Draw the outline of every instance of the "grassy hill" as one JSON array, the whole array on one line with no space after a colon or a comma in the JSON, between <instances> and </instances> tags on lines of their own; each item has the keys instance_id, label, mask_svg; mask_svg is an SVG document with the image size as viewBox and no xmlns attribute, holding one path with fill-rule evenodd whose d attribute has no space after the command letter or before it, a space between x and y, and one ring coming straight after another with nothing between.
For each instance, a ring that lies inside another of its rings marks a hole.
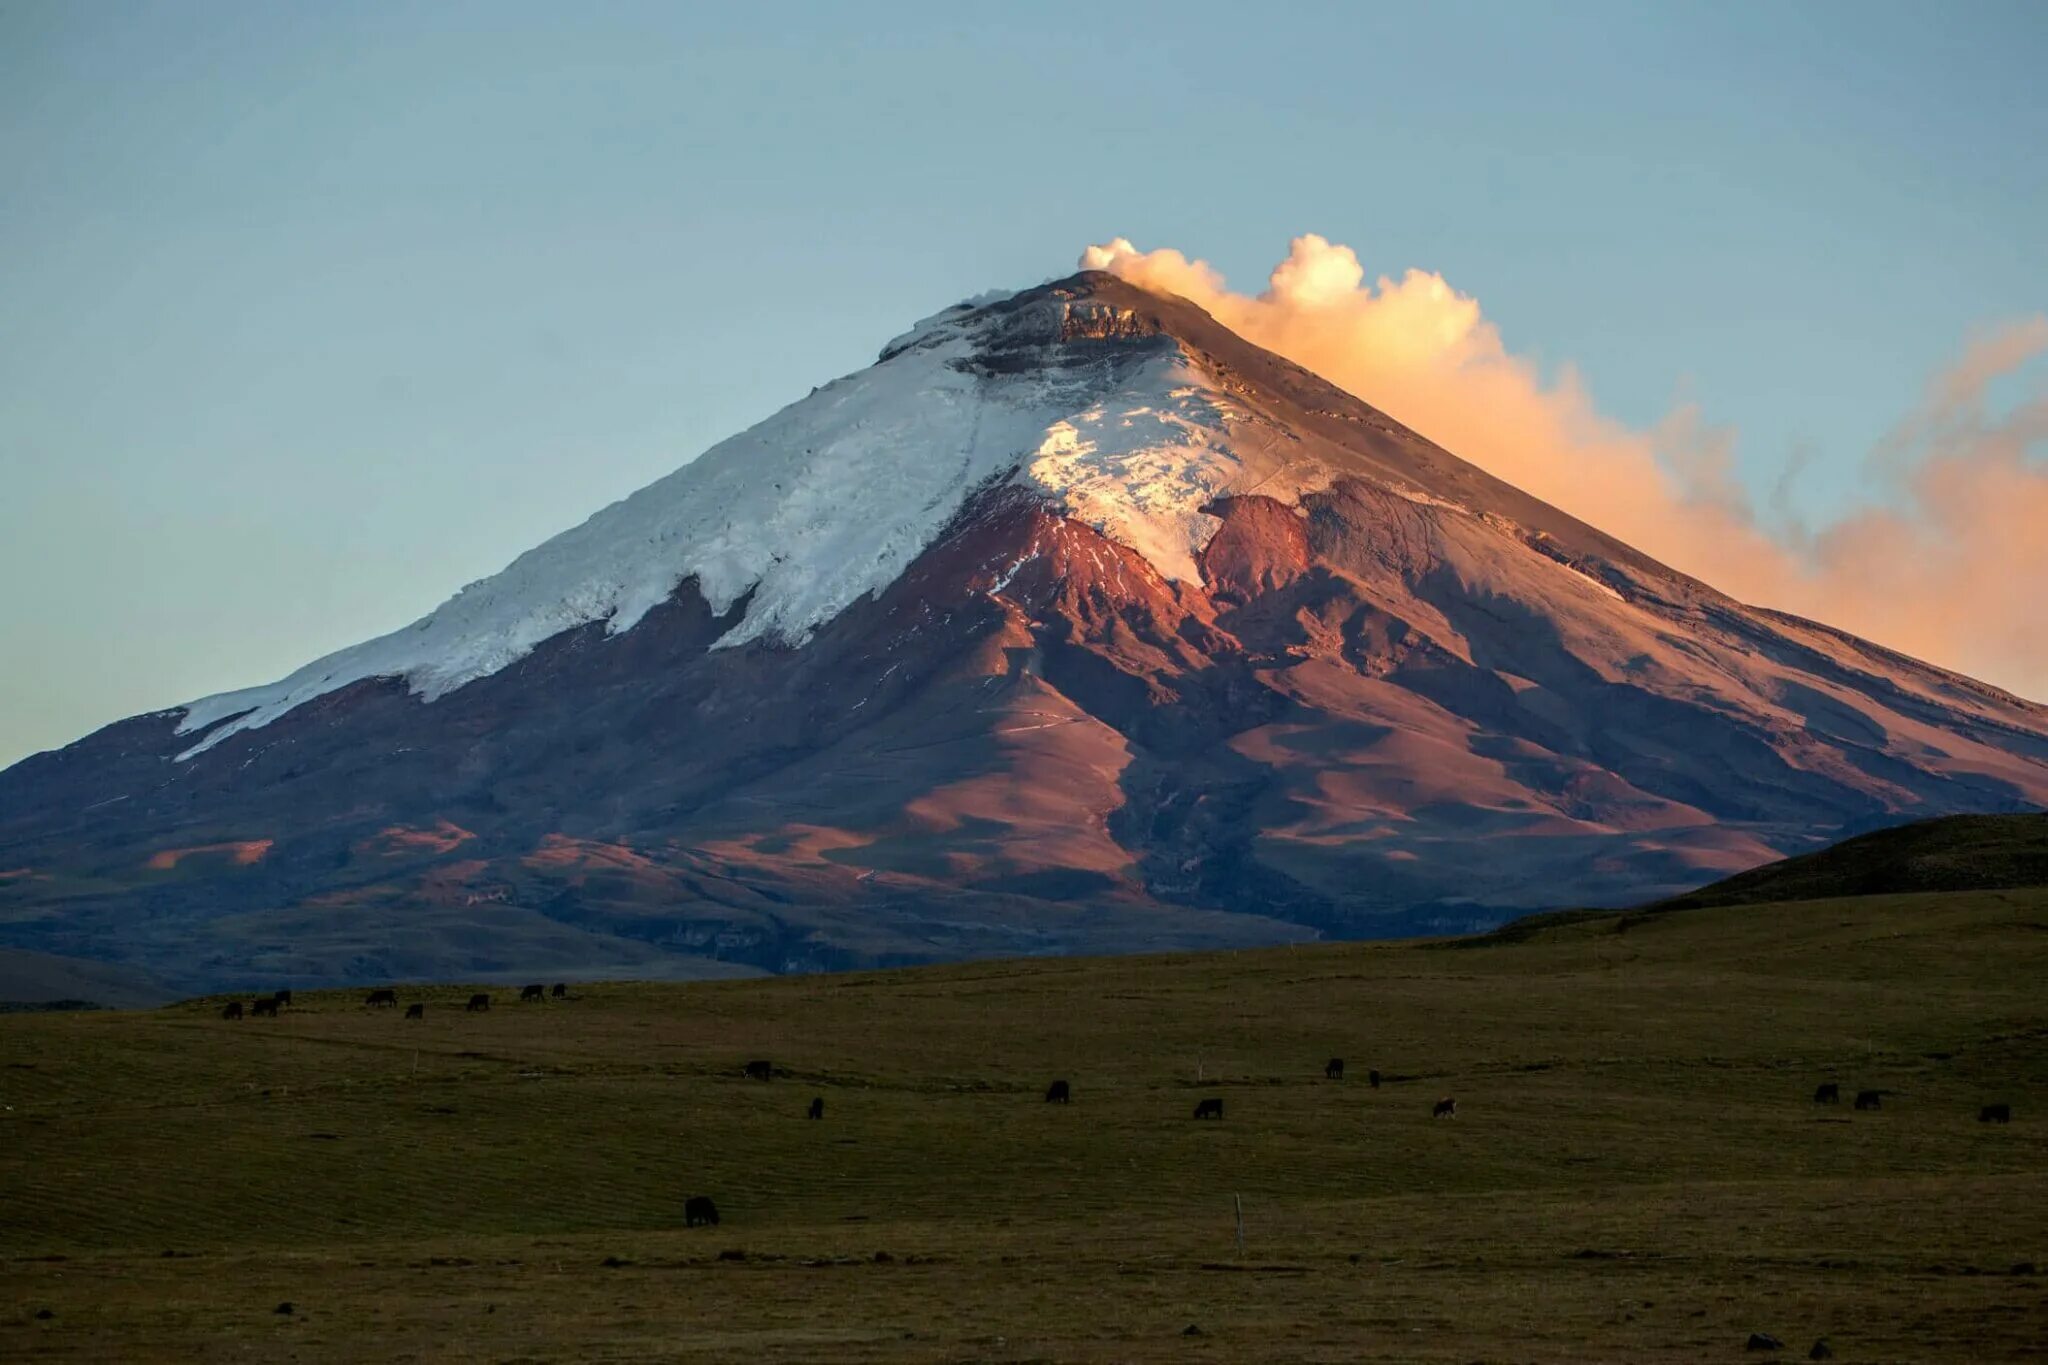
<instances>
[{"instance_id":1,"label":"grassy hill","mask_svg":"<svg viewBox=\"0 0 2048 1365\"><path fill-rule=\"evenodd\" d=\"M60 1003L75 1006L135 1008L164 1003L174 994L145 972L121 965L18 949L0 948L0 1009L49 1007Z\"/></svg>"},{"instance_id":2,"label":"grassy hill","mask_svg":"<svg viewBox=\"0 0 2048 1365\"><path fill-rule=\"evenodd\" d=\"M1353 944L1181 957L1031 961L744 982L577 986L571 1000L462 1013L463 986L425 990L422 1023L337 993L304 998L281 1019L227 1023L208 1000L147 1012L0 1016L0 1357L12 1360L1337 1360L1739 1359L1749 1332L1772 1332L1800 1353L1824 1334L1842 1359L2021 1359L2048 1340L2048 1278L2014 1268L2048 1257L2048 891L1902 896L1579 920L1449 953L1421 944ZM1811 1103L1823 1080L1885 1092L1879 1113ZM714 1196L724 1224L685 1230L684 1198ZM1991 1100L2013 1105L2010 1126L1975 1121ZM1222 1123L1189 1118L1203 1097L1225 1100ZM1039 1098L1056 1076L1074 1085L1066 1108ZM739 1074L757 1056L779 1068L766 1085ZM1322 1079L1330 1055L1348 1059L1350 1080ZM1440 1095L1458 1099L1456 1119L1430 1119Z\"/></svg>"},{"instance_id":3,"label":"grassy hill","mask_svg":"<svg viewBox=\"0 0 2048 1365\"><path fill-rule=\"evenodd\" d=\"M1811 853L1768 864L1661 903L1667 909L1929 891L1955 891L2048 886L2048 812L2006 815L1946 817L1878 830Z\"/></svg>"}]
</instances>

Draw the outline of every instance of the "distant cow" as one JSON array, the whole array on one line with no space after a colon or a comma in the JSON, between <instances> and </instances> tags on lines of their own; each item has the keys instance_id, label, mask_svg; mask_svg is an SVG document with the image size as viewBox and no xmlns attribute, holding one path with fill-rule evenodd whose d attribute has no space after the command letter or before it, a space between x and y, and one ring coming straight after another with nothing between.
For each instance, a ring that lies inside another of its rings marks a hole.
<instances>
[{"instance_id":1,"label":"distant cow","mask_svg":"<svg viewBox=\"0 0 2048 1365\"><path fill-rule=\"evenodd\" d=\"M520 999L522 1003L528 1001L545 1001L545 987L541 984L535 983L524 986L521 992Z\"/></svg>"},{"instance_id":2,"label":"distant cow","mask_svg":"<svg viewBox=\"0 0 2048 1365\"><path fill-rule=\"evenodd\" d=\"M824 1102L822 1097L814 1097L810 1102L806 1116L811 1120L822 1120L824 1112Z\"/></svg>"},{"instance_id":3,"label":"distant cow","mask_svg":"<svg viewBox=\"0 0 2048 1365\"><path fill-rule=\"evenodd\" d=\"M404 1017L409 1020L418 1019L424 1020L424 1003L415 1002L407 1006Z\"/></svg>"},{"instance_id":4,"label":"distant cow","mask_svg":"<svg viewBox=\"0 0 2048 1365\"><path fill-rule=\"evenodd\" d=\"M766 1082L772 1080L772 1067L770 1062L766 1060L755 1060L747 1063L744 1068L744 1074L750 1079Z\"/></svg>"},{"instance_id":5,"label":"distant cow","mask_svg":"<svg viewBox=\"0 0 2048 1365\"><path fill-rule=\"evenodd\" d=\"M553 985L551 993L554 998L559 999L566 998L568 989L566 983L558 982Z\"/></svg>"},{"instance_id":6,"label":"distant cow","mask_svg":"<svg viewBox=\"0 0 2048 1365\"><path fill-rule=\"evenodd\" d=\"M1454 1118L1456 1113L1456 1102L1454 1098L1445 1097L1438 1100L1433 1107L1432 1118Z\"/></svg>"},{"instance_id":7,"label":"distant cow","mask_svg":"<svg viewBox=\"0 0 2048 1365\"><path fill-rule=\"evenodd\" d=\"M1857 1111L1876 1110L1881 1109L1881 1092L1874 1090L1862 1090L1856 1094L1853 1107Z\"/></svg>"},{"instance_id":8,"label":"distant cow","mask_svg":"<svg viewBox=\"0 0 2048 1365\"><path fill-rule=\"evenodd\" d=\"M1375 1089L1380 1088L1381 1082L1381 1074L1378 1070L1374 1069L1369 1071L1368 1075L1370 1088Z\"/></svg>"},{"instance_id":9,"label":"distant cow","mask_svg":"<svg viewBox=\"0 0 2048 1365\"><path fill-rule=\"evenodd\" d=\"M1064 1079L1058 1079L1051 1083L1044 1096L1045 1103L1053 1103L1066 1104L1070 1102L1070 1089L1069 1082Z\"/></svg>"},{"instance_id":10,"label":"distant cow","mask_svg":"<svg viewBox=\"0 0 2048 1365\"><path fill-rule=\"evenodd\" d=\"M259 1016L277 1017L279 1002L273 997L255 999L251 1004L252 1015Z\"/></svg>"},{"instance_id":11,"label":"distant cow","mask_svg":"<svg viewBox=\"0 0 2048 1365\"><path fill-rule=\"evenodd\" d=\"M1223 1102L1221 1098L1208 1098L1200 1100L1194 1110L1193 1117L1198 1120L1205 1119L1221 1120L1223 1116Z\"/></svg>"},{"instance_id":12,"label":"distant cow","mask_svg":"<svg viewBox=\"0 0 2048 1365\"><path fill-rule=\"evenodd\" d=\"M1327 1080L1340 1081L1344 1078L1344 1062L1342 1058L1332 1058L1326 1063L1325 1074Z\"/></svg>"},{"instance_id":13,"label":"distant cow","mask_svg":"<svg viewBox=\"0 0 2048 1365\"><path fill-rule=\"evenodd\" d=\"M275 991L273 997L281 1006L290 1007L293 1002L292 992L289 988Z\"/></svg>"},{"instance_id":14,"label":"distant cow","mask_svg":"<svg viewBox=\"0 0 2048 1365\"><path fill-rule=\"evenodd\" d=\"M491 996L487 993L475 993L470 998L465 1007L467 1012L487 1012L491 1005Z\"/></svg>"},{"instance_id":15,"label":"distant cow","mask_svg":"<svg viewBox=\"0 0 2048 1365\"><path fill-rule=\"evenodd\" d=\"M720 1216L714 1201L706 1196L694 1196L687 1199L685 1206L686 1227L717 1226L720 1222Z\"/></svg>"},{"instance_id":16,"label":"distant cow","mask_svg":"<svg viewBox=\"0 0 2048 1365\"><path fill-rule=\"evenodd\" d=\"M1813 1102L1817 1104L1837 1104L1840 1100L1840 1091L1838 1083L1829 1082L1819 1085L1813 1095Z\"/></svg>"},{"instance_id":17,"label":"distant cow","mask_svg":"<svg viewBox=\"0 0 2048 1365\"><path fill-rule=\"evenodd\" d=\"M394 1007L398 1004L395 990L389 989L379 989L370 992L365 1001L366 1007Z\"/></svg>"},{"instance_id":18,"label":"distant cow","mask_svg":"<svg viewBox=\"0 0 2048 1365\"><path fill-rule=\"evenodd\" d=\"M2007 1102L1982 1106L1978 1118L1979 1123L2009 1123L2011 1116L2010 1106Z\"/></svg>"},{"instance_id":19,"label":"distant cow","mask_svg":"<svg viewBox=\"0 0 2048 1365\"><path fill-rule=\"evenodd\" d=\"M244 1018L244 1005L239 1001L232 1001L221 1008L220 1017L224 1020L240 1020Z\"/></svg>"}]
</instances>

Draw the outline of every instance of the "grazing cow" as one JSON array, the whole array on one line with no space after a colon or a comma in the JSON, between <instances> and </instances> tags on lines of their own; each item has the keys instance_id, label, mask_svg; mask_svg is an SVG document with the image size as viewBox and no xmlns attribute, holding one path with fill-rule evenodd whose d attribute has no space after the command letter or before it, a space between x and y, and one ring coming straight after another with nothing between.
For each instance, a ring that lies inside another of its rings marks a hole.
<instances>
[{"instance_id":1,"label":"grazing cow","mask_svg":"<svg viewBox=\"0 0 2048 1365\"><path fill-rule=\"evenodd\" d=\"M1445 1097L1438 1100L1433 1107L1432 1118L1454 1118L1456 1113L1456 1102L1454 1098Z\"/></svg>"},{"instance_id":2,"label":"grazing cow","mask_svg":"<svg viewBox=\"0 0 2048 1365\"><path fill-rule=\"evenodd\" d=\"M255 1016L277 1017L279 1002L273 997L255 999L251 1004L251 1013Z\"/></svg>"},{"instance_id":3,"label":"grazing cow","mask_svg":"<svg viewBox=\"0 0 2048 1365\"><path fill-rule=\"evenodd\" d=\"M1840 1091L1838 1083L1829 1082L1819 1085L1813 1095L1813 1102L1817 1104L1838 1104L1840 1099Z\"/></svg>"},{"instance_id":4,"label":"grazing cow","mask_svg":"<svg viewBox=\"0 0 2048 1365\"><path fill-rule=\"evenodd\" d=\"M1874 1090L1862 1090L1856 1094L1853 1107L1856 1111L1877 1110L1881 1109L1881 1092Z\"/></svg>"},{"instance_id":5,"label":"grazing cow","mask_svg":"<svg viewBox=\"0 0 2048 1365\"><path fill-rule=\"evenodd\" d=\"M1982 1106L1978 1117L1979 1123L2009 1123L2011 1116L2010 1106L2007 1102Z\"/></svg>"},{"instance_id":6,"label":"grazing cow","mask_svg":"<svg viewBox=\"0 0 2048 1365\"><path fill-rule=\"evenodd\" d=\"M553 985L551 993L554 998L559 999L567 998L567 984L563 982L558 982Z\"/></svg>"},{"instance_id":7,"label":"grazing cow","mask_svg":"<svg viewBox=\"0 0 2048 1365\"><path fill-rule=\"evenodd\" d=\"M714 1201L706 1196L694 1196L687 1199L685 1206L686 1227L717 1226L720 1222L720 1216Z\"/></svg>"},{"instance_id":8,"label":"grazing cow","mask_svg":"<svg viewBox=\"0 0 2048 1365\"><path fill-rule=\"evenodd\" d=\"M747 1063L744 1068L744 1074L750 1079L766 1082L772 1080L772 1070L771 1063L766 1060L755 1060Z\"/></svg>"},{"instance_id":9,"label":"grazing cow","mask_svg":"<svg viewBox=\"0 0 2048 1365\"><path fill-rule=\"evenodd\" d=\"M1208 1098L1200 1100L1195 1108L1193 1116L1196 1120L1207 1119L1221 1120L1223 1116L1223 1102L1221 1098Z\"/></svg>"},{"instance_id":10,"label":"grazing cow","mask_svg":"<svg viewBox=\"0 0 2048 1365\"><path fill-rule=\"evenodd\" d=\"M1066 1104L1070 1102L1070 1089L1069 1082L1063 1078L1051 1083L1044 1096L1045 1103L1053 1103Z\"/></svg>"},{"instance_id":11,"label":"grazing cow","mask_svg":"<svg viewBox=\"0 0 2048 1365\"><path fill-rule=\"evenodd\" d=\"M1369 1071L1369 1087L1375 1090L1381 1087L1381 1074L1378 1070L1374 1069Z\"/></svg>"},{"instance_id":12,"label":"grazing cow","mask_svg":"<svg viewBox=\"0 0 2048 1365\"><path fill-rule=\"evenodd\" d=\"M1325 1074L1327 1080L1340 1081L1344 1078L1344 1061L1340 1058L1332 1058L1326 1063Z\"/></svg>"},{"instance_id":13,"label":"grazing cow","mask_svg":"<svg viewBox=\"0 0 2048 1365\"><path fill-rule=\"evenodd\" d=\"M244 1005L239 1001L233 1001L225 1005L220 1012L220 1017L224 1020L240 1020L244 1018Z\"/></svg>"},{"instance_id":14,"label":"grazing cow","mask_svg":"<svg viewBox=\"0 0 2048 1365\"><path fill-rule=\"evenodd\" d=\"M824 1111L824 1102L822 1097L814 1097L808 1106L807 1117L811 1120L822 1120Z\"/></svg>"},{"instance_id":15,"label":"grazing cow","mask_svg":"<svg viewBox=\"0 0 2048 1365\"><path fill-rule=\"evenodd\" d=\"M465 1007L467 1012L487 1012L491 1005L491 996L487 993L475 993L470 998Z\"/></svg>"},{"instance_id":16,"label":"grazing cow","mask_svg":"<svg viewBox=\"0 0 2048 1365\"><path fill-rule=\"evenodd\" d=\"M273 997L280 1006L289 1007L293 1004L292 992L289 988L275 991Z\"/></svg>"},{"instance_id":17,"label":"grazing cow","mask_svg":"<svg viewBox=\"0 0 2048 1365\"><path fill-rule=\"evenodd\" d=\"M419 1019L423 1021L425 1004L418 1002L407 1005L404 1017L409 1020Z\"/></svg>"},{"instance_id":18,"label":"grazing cow","mask_svg":"<svg viewBox=\"0 0 2048 1365\"><path fill-rule=\"evenodd\" d=\"M522 1003L528 1001L545 1001L545 987L541 984L535 983L524 986L521 992L520 999Z\"/></svg>"},{"instance_id":19,"label":"grazing cow","mask_svg":"<svg viewBox=\"0 0 2048 1365\"><path fill-rule=\"evenodd\" d=\"M395 1007L397 1003L395 990L389 989L379 989L370 992L365 1001L366 1007Z\"/></svg>"}]
</instances>

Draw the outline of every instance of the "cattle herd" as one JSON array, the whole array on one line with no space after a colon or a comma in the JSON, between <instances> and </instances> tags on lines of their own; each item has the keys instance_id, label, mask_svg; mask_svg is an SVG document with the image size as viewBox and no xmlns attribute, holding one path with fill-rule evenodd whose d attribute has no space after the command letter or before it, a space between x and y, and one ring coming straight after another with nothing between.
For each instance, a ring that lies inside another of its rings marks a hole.
<instances>
[{"instance_id":1,"label":"cattle herd","mask_svg":"<svg viewBox=\"0 0 2048 1365\"><path fill-rule=\"evenodd\" d=\"M1864 1089L1856 1092L1853 1101L1853 1108L1858 1111L1881 1111L1883 1096L1892 1092L1874 1089ZM1979 1123L2010 1123L2011 1114L2009 1102L1983 1105L1978 1114ZM1841 1090L1839 1082L1826 1082L1817 1086L1813 1096L1813 1103L1823 1105L1838 1105L1841 1101Z\"/></svg>"},{"instance_id":2,"label":"cattle herd","mask_svg":"<svg viewBox=\"0 0 2048 1365\"><path fill-rule=\"evenodd\" d=\"M219 1010L223 1020L240 1020L250 1016L274 1018L292 1003L292 992L288 988L249 1002L229 1001ZM685 1226L718 1226L719 1211L709 1196L691 1196L685 1203ZM568 998L567 983L555 983L550 990L539 982L523 986L519 998L522 1003ZM1225 1110L1220 1096L1200 1099L1192 1112L1195 1120L1222 1121ZM1982 1105L1978 1114L1979 1123L2010 1123L2012 1110L2007 1102ZM1852 1106L1859 1111L1881 1111L1884 1090L1865 1089L1855 1092ZM395 1008L399 1002L395 989L383 988L370 991L363 1002L366 1009ZM1070 1082L1065 1078L1053 1080L1044 1093L1045 1103L1070 1104L1073 1096ZM741 1070L746 1079L770 1082L776 1073L770 1061L759 1059L746 1062ZM1815 1104L1834 1105L1841 1103L1840 1082L1821 1082L1812 1095ZM1456 1099L1446 1096L1434 1101L1431 1118L1456 1118ZM470 997L464 1009L471 1013L490 1011L491 994L479 991ZM1323 1073L1330 1082L1345 1079L1345 1060L1333 1057L1326 1062ZM824 1119L824 1098L812 1097L805 1114L811 1121ZM410 1020L424 1020L425 1006L421 1001L407 1004L403 1016ZM1381 1088L1382 1074L1374 1068L1368 1072L1368 1085L1375 1090Z\"/></svg>"},{"instance_id":3,"label":"cattle herd","mask_svg":"<svg viewBox=\"0 0 2048 1365\"><path fill-rule=\"evenodd\" d=\"M246 1014L258 1017L277 1017L280 1007L288 1007L292 1001L292 990L282 989L267 997L260 997L250 1002L246 1009ZM222 1018L228 1020L239 1020L245 1017L245 1008L241 1001L231 1001L222 1007L220 1013Z\"/></svg>"},{"instance_id":4,"label":"cattle herd","mask_svg":"<svg viewBox=\"0 0 2048 1365\"><path fill-rule=\"evenodd\" d=\"M259 997L245 1004L238 1000L226 1002L219 1011L222 1020L240 1020L250 1017L278 1017L280 1009L292 1005L292 990L282 988L269 996ZM543 1002L550 997L561 1001L569 996L567 982L557 982L550 988L540 983L528 984L521 989L520 1002ZM364 1000L365 1009L396 1008L399 1003L397 992L389 987L369 991ZM468 1013L487 1012L491 1007L490 993L480 992L471 995L464 1009ZM405 1006L404 1018L408 1020L424 1020L425 1002L412 1002Z\"/></svg>"}]
</instances>

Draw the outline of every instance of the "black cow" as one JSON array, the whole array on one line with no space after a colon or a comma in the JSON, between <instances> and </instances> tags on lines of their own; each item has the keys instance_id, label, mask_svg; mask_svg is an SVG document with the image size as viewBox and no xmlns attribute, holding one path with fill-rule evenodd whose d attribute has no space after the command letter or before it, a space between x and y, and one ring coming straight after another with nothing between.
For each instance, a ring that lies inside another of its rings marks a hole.
<instances>
[{"instance_id":1,"label":"black cow","mask_svg":"<svg viewBox=\"0 0 2048 1365\"><path fill-rule=\"evenodd\" d=\"M822 1097L814 1097L808 1106L807 1117L811 1120L822 1120L824 1112L824 1102Z\"/></svg>"},{"instance_id":2,"label":"black cow","mask_svg":"<svg viewBox=\"0 0 2048 1365\"><path fill-rule=\"evenodd\" d=\"M553 985L551 993L554 998L559 999L566 998L568 992L567 983L559 982Z\"/></svg>"},{"instance_id":3,"label":"black cow","mask_svg":"<svg viewBox=\"0 0 2048 1365\"><path fill-rule=\"evenodd\" d=\"M1374 1069L1369 1071L1368 1075L1370 1088L1375 1089L1380 1088L1381 1082L1381 1074L1378 1070Z\"/></svg>"},{"instance_id":4,"label":"black cow","mask_svg":"<svg viewBox=\"0 0 2048 1365\"><path fill-rule=\"evenodd\" d=\"M240 1020L244 1018L244 1005L239 1001L233 1001L223 1006L220 1012L220 1017L224 1020Z\"/></svg>"},{"instance_id":5,"label":"black cow","mask_svg":"<svg viewBox=\"0 0 2048 1365\"><path fill-rule=\"evenodd\" d=\"M1874 1090L1862 1090L1857 1093L1854 1100L1854 1109L1858 1111L1875 1110L1881 1109L1881 1092Z\"/></svg>"},{"instance_id":6,"label":"black cow","mask_svg":"<svg viewBox=\"0 0 2048 1365\"><path fill-rule=\"evenodd\" d=\"M364 1002L367 1007L394 1007L398 1004L395 991L391 989L379 989L371 991Z\"/></svg>"},{"instance_id":7,"label":"black cow","mask_svg":"<svg viewBox=\"0 0 2048 1365\"><path fill-rule=\"evenodd\" d=\"M1332 1058L1326 1063L1325 1074L1327 1080L1340 1081L1344 1078L1344 1062L1342 1058Z\"/></svg>"},{"instance_id":8,"label":"black cow","mask_svg":"<svg viewBox=\"0 0 2048 1365\"><path fill-rule=\"evenodd\" d=\"M521 992L520 999L522 1003L528 1001L545 1001L545 987L541 984L535 983L524 986Z\"/></svg>"},{"instance_id":9,"label":"black cow","mask_svg":"<svg viewBox=\"0 0 2048 1365\"><path fill-rule=\"evenodd\" d=\"M415 1002L407 1006L404 1017L409 1020L416 1019L424 1019L424 1003Z\"/></svg>"},{"instance_id":10,"label":"black cow","mask_svg":"<svg viewBox=\"0 0 2048 1365\"><path fill-rule=\"evenodd\" d=\"M491 1006L491 996L487 993L475 993L470 998L465 1007L467 1012L487 1012Z\"/></svg>"},{"instance_id":11,"label":"black cow","mask_svg":"<svg viewBox=\"0 0 2048 1365\"><path fill-rule=\"evenodd\" d=\"M2011 1116L2010 1106L2007 1102L1982 1106L1978 1118L1979 1123L2009 1123Z\"/></svg>"},{"instance_id":12,"label":"black cow","mask_svg":"<svg viewBox=\"0 0 2048 1365\"><path fill-rule=\"evenodd\" d=\"M747 1063L744 1068L744 1074L750 1079L766 1082L772 1080L772 1067L770 1062L766 1060L755 1060Z\"/></svg>"},{"instance_id":13,"label":"black cow","mask_svg":"<svg viewBox=\"0 0 2048 1365\"><path fill-rule=\"evenodd\" d=\"M1053 1103L1066 1104L1070 1102L1070 1089L1069 1082L1064 1079L1058 1079L1051 1083L1044 1096L1045 1103Z\"/></svg>"},{"instance_id":14,"label":"black cow","mask_svg":"<svg viewBox=\"0 0 2048 1365\"><path fill-rule=\"evenodd\" d=\"M1829 1082L1819 1085L1813 1095L1814 1104L1837 1104L1840 1100L1840 1091L1838 1083Z\"/></svg>"},{"instance_id":15,"label":"black cow","mask_svg":"<svg viewBox=\"0 0 2048 1365\"><path fill-rule=\"evenodd\" d=\"M293 1002L292 992L289 988L275 991L273 997L281 1006L290 1007Z\"/></svg>"},{"instance_id":16,"label":"black cow","mask_svg":"<svg viewBox=\"0 0 2048 1365\"><path fill-rule=\"evenodd\" d=\"M277 1017L279 1002L273 997L255 999L251 1004L251 1013L256 1016Z\"/></svg>"},{"instance_id":17,"label":"black cow","mask_svg":"<svg viewBox=\"0 0 2048 1365\"><path fill-rule=\"evenodd\" d=\"M1438 1100L1433 1107L1432 1118L1454 1118L1456 1113L1456 1102L1454 1098L1445 1097Z\"/></svg>"},{"instance_id":18,"label":"black cow","mask_svg":"<svg viewBox=\"0 0 2048 1365\"><path fill-rule=\"evenodd\" d=\"M706 1196L694 1196L687 1199L685 1206L686 1227L719 1226L720 1218L718 1210L712 1199Z\"/></svg>"},{"instance_id":19,"label":"black cow","mask_svg":"<svg viewBox=\"0 0 2048 1365\"><path fill-rule=\"evenodd\" d=\"M1192 1116L1197 1120L1208 1119L1221 1120L1223 1116L1223 1102L1221 1098L1207 1098L1199 1101Z\"/></svg>"}]
</instances>

